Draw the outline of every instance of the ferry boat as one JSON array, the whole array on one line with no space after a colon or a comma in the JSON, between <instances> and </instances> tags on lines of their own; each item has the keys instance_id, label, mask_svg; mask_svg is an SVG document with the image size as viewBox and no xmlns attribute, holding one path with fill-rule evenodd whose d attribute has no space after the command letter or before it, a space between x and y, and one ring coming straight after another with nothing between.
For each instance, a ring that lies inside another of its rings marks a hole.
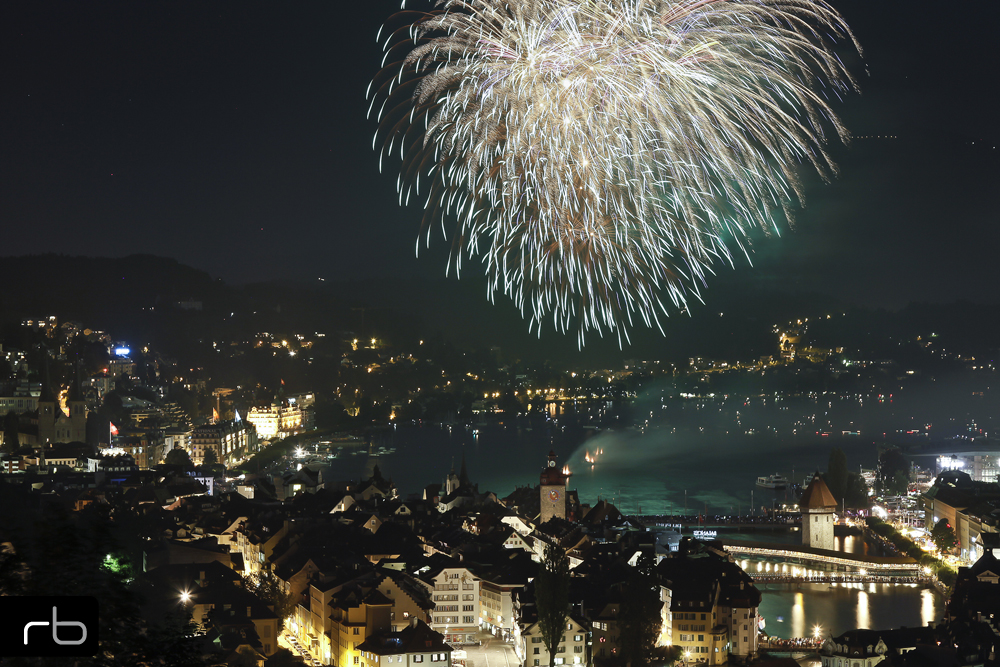
<instances>
[{"instance_id":1,"label":"ferry boat","mask_svg":"<svg viewBox=\"0 0 1000 667\"><path fill-rule=\"evenodd\" d=\"M789 484L789 480L779 473L776 473L771 475L758 477L756 483L757 486L772 489L781 490L786 488Z\"/></svg>"}]
</instances>

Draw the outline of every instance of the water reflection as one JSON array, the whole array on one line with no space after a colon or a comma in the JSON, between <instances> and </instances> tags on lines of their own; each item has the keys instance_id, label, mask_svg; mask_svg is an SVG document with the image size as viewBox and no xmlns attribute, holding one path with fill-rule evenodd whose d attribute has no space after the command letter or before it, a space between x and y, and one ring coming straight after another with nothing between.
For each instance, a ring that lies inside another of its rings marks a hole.
<instances>
[{"instance_id":1,"label":"water reflection","mask_svg":"<svg viewBox=\"0 0 1000 667\"><path fill-rule=\"evenodd\" d=\"M858 592L856 618L856 628L861 629L871 629L869 601L868 593L862 590Z\"/></svg>"},{"instance_id":2,"label":"water reflection","mask_svg":"<svg viewBox=\"0 0 1000 667\"><path fill-rule=\"evenodd\" d=\"M791 611L791 628L792 632L791 636L796 637L803 637L807 636L805 631L806 625L805 621L804 602L804 597L802 592L795 592L793 607Z\"/></svg>"},{"instance_id":3,"label":"water reflection","mask_svg":"<svg viewBox=\"0 0 1000 667\"><path fill-rule=\"evenodd\" d=\"M766 622L766 630L773 636L785 638L810 636L813 625L822 625L824 637L831 633L835 636L852 629L866 627L874 629L923 626L942 617L944 609L944 600L931 589L914 586L866 583L862 584L833 586L828 584L779 585L775 584L759 586L763 595L760 611ZM778 618L784 618L786 622L780 622Z\"/></svg>"},{"instance_id":4,"label":"water reflection","mask_svg":"<svg viewBox=\"0 0 1000 667\"><path fill-rule=\"evenodd\" d=\"M926 627L930 623L936 621L936 606L937 598L933 591L924 588L921 592L921 625Z\"/></svg>"}]
</instances>

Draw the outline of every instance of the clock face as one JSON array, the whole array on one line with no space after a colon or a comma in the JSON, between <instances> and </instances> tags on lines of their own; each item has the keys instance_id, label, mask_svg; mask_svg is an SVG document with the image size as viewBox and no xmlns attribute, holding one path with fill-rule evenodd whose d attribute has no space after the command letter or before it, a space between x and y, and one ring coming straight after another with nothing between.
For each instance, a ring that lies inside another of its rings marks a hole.
<instances>
[{"instance_id":1,"label":"clock face","mask_svg":"<svg viewBox=\"0 0 1000 667\"><path fill-rule=\"evenodd\" d=\"M560 492L554 489L549 491L549 499L554 502L558 501L560 497Z\"/></svg>"},{"instance_id":2,"label":"clock face","mask_svg":"<svg viewBox=\"0 0 1000 667\"><path fill-rule=\"evenodd\" d=\"M548 463L548 467L554 467L555 465L555 461L553 460L549 460Z\"/></svg>"}]
</instances>

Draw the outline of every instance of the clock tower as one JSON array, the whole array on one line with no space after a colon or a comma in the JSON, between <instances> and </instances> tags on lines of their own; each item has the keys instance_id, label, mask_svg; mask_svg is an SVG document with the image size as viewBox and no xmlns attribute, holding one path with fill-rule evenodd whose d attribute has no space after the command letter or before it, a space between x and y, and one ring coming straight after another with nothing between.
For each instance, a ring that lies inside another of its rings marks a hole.
<instances>
[{"instance_id":1,"label":"clock tower","mask_svg":"<svg viewBox=\"0 0 1000 667\"><path fill-rule=\"evenodd\" d=\"M566 497L569 477L571 473L565 468L558 468L556 462L556 454L550 450L546 466L542 471L540 477L540 522L543 523L554 517L566 518L567 501Z\"/></svg>"}]
</instances>

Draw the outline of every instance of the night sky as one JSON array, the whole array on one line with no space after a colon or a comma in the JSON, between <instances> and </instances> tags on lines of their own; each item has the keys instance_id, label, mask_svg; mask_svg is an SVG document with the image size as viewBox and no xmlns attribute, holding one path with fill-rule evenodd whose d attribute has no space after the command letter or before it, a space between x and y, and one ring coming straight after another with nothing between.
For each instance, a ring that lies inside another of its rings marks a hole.
<instances>
[{"instance_id":1,"label":"night sky","mask_svg":"<svg viewBox=\"0 0 1000 667\"><path fill-rule=\"evenodd\" d=\"M395 0L259 2L190 1L64 2L33 0L0 7L0 211L3 233L0 256L49 252L103 256L149 253L175 258L232 283L275 279L338 280L442 277L449 243L438 240L429 256L413 256L421 211L397 205L394 173L380 174L371 143L376 124L366 118L366 88L382 57L375 38L379 25L400 7ZM740 257L735 271L723 266L703 296L748 283L767 289L824 293L857 304L898 307L910 301L1000 300L994 264L1000 239L998 220L997 93L1000 42L991 33L1000 22L1000 2L983 0L948 5L892 0L846 0L836 2L866 51L850 61L863 92L836 108L854 135L898 138L855 139L850 148L833 147L842 174L832 185L809 181L806 207L781 238L755 240L752 268Z\"/></svg>"}]
</instances>

